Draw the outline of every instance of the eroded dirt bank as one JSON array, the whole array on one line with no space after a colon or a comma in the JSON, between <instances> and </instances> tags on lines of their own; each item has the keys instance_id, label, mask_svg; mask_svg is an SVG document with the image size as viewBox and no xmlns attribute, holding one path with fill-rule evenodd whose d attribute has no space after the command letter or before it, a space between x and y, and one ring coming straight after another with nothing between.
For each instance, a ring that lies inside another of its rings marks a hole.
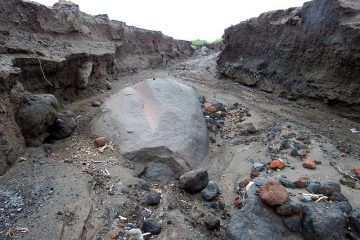
<instances>
[{"instance_id":1,"label":"eroded dirt bank","mask_svg":"<svg viewBox=\"0 0 360 240\"><path fill-rule=\"evenodd\" d=\"M87 99L78 101L65 106L79 115L79 126L71 137L54 143L52 151L45 152L40 148L27 149L21 161L0 178L1 195L8 204L2 209L1 217L2 237L7 234L10 226L14 227L12 235L14 239L109 239L118 233L121 240L123 230L141 226L145 216L161 221L162 231L154 239L224 239L227 235L226 227L240 210L234 207L234 200L238 194L239 183L248 178L254 163L268 163L275 157L285 159L287 167L279 171L262 171L255 181L268 178L287 179L291 182L303 176L322 182L338 182L344 176L333 166L339 166L341 170L349 172L359 164L359 154L360 138L359 133L351 133L350 128L360 128L359 124L336 114L336 110L322 103L285 100L266 93L239 85L230 80L219 80L216 76L216 63L217 53L176 64L169 68L161 70L146 70L132 76L118 78L113 85L113 89ZM91 130L91 121L102 112L99 107L92 107L92 102L103 101L114 92L147 78L163 78L174 79L194 87L200 96L205 96L207 103L222 103L228 107L229 116L225 118L223 127L210 132L210 153L201 167L208 169L210 179L219 185L221 193L215 201L206 201L198 194L192 195L179 190L177 181L166 184L147 183L140 179L142 169L137 164L122 157L121 150L112 144L101 153L92 143L96 137ZM291 149L276 149L277 145L288 135L291 143L302 142L296 139L304 133L309 137L308 158L322 162L315 170L303 168L301 157L290 155ZM359 190L341 184L341 191L354 208L359 206ZM203 219L210 213L221 221L220 229L213 231L206 230ZM160 193L161 197L160 204L153 206L147 206L148 187ZM251 123L257 128L257 132L247 133L240 130L239 124ZM293 194L290 199L297 200L305 190L286 188ZM283 239L303 239L302 234L294 233ZM268 217L264 215L247 216L255 221ZM29 228L27 233L19 233L15 227ZM269 225L259 225L254 231L261 231ZM267 211L276 211L264 206ZM234 104L239 107L230 110ZM272 222L283 224L277 220Z\"/></svg>"},{"instance_id":2,"label":"eroded dirt bank","mask_svg":"<svg viewBox=\"0 0 360 240\"><path fill-rule=\"evenodd\" d=\"M332 103L344 103L352 106L359 111L360 79L359 43L360 35L358 20L360 15L360 2L353 0L314 0L306 3L301 7L264 13L259 16L240 23L225 30L225 47L218 60L220 73L226 77L235 79L243 84L250 86L255 86L264 91L275 93L284 97L293 98L305 97L319 99Z\"/></svg>"},{"instance_id":3,"label":"eroded dirt bank","mask_svg":"<svg viewBox=\"0 0 360 240\"><path fill-rule=\"evenodd\" d=\"M122 22L110 20L106 15L92 16L81 12L78 5L68 2L59 2L50 8L30 1L12 0L8 1L0 0L0 84L0 94L2 101L0 112L0 173L4 172L6 168L14 162L24 145L24 141L16 122L15 116L19 106L23 100L24 92L54 94L62 103L95 95L111 87L111 81L118 76L132 74L141 69L165 66L177 59L181 59L191 55L193 51L189 42L176 40L159 32L146 30L128 26ZM41 60L41 68L38 64Z\"/></svg>"}]
</instances>

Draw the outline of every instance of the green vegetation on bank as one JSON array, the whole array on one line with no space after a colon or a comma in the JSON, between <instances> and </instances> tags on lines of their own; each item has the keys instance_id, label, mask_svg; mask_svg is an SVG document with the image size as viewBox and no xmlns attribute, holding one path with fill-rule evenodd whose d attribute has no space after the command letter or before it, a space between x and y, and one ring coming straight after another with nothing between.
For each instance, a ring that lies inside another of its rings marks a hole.
<instances>
[{"instance_id":1,"label":"green vegetation on bank","mask_svg":"<svg viewBox=\"0 0 360 240\"><path fill-rule=\"evenodd\" d=\"M223 39L221 38L217 39L215 41L209 42L205 40L202 40L198 39L194 40L191 41L191 45L194 47L199 47L210 44L221 44L223 43Z\"/></svg>"}]
</instances>

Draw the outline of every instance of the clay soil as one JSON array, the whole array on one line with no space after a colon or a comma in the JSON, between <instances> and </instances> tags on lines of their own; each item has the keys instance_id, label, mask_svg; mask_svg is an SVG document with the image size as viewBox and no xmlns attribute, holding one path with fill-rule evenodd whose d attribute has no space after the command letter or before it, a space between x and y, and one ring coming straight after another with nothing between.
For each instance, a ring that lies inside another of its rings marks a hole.
<instances>
[{"instance_id":1,"label":"clay soil","mask_svg":"<svg viewBox=\"0 0 360 240\"><path fill-rule=\"evenodd\" d=\"M233 81L217 78L216 63L217 53L204 56L200 55L189 60L175 64L165 69L148 70L129 76L114 80L112 90L97 96L74 102L66 106L78 115L78 127L72 136L44 148L28 148L17 164L0 178L0 239L110 239L110 232L115 228L125 228L120 216L127 218L126 223L141 225L142 218L141 211L148 211L152 217L162 220L162 232L152 239L224 239L225 233L224 227L236 210L233 205L234 191L238 183L249 176L253 162L268 163L271 159L270 149L278 143L283 135L302 132L310 135L309 154L306 158L321 161L315 170L303 168L301 159L292 156L285 150L280 153L290 166L280 171L275 171L271 173L261 172L260 177L267 175L278 177L282 175L293 181L303 176L323 182L339 182L343 175L333 167L334 163L342 170L350 173L353 168L360 165L360 134L350 132L352 128L360 129L360 124L344 117L349 114L347 109L339 108L319 102L302 99L294 101L283 99L255 89L245 87ZM128 86L148 78L156 77L176 79L195 88L200 96L204 96L211 103L221 102L229 107L236 103L250 111L242 123L252 123L260 130L254 134L238 134L239 124L227 116L223 129L217 133L209 132L211 138L209 154L203 165L209 172L209 178L219 184L221 191L219 199L225 203L225 209L210 208L200 196L187 194L179 190L175 181L165 185L152 183L150 187L161 193L161 202L158 206L148 207L144 203L147 192L139 187L139 177L142 170L140 166L122 157L121 149L111 143L102 153L92 143L97 136L92 135L92 120L101 114L101 108L93 107L91 103L97 101L103 102L112 94ZM209 212L221 218L221 229L212 232L207 231L202 220ZM360 191L341 185L342 191L353 207L359 207ZM304 190L296 190L295 195ZM20 228L26 228L22 233Z\"/></svg>"}]
</instances>

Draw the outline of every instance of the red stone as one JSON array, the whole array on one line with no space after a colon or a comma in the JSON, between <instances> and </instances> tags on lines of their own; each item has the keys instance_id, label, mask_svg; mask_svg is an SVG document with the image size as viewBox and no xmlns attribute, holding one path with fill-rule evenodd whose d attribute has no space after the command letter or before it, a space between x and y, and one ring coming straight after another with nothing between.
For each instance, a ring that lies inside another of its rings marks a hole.
<instances>
[{"instance_id":1,"label":"red stone","mask_svg":"<svg viewBox=\"0 0 360 240\"><path fill-rule=\"evenodd\" d=\"M357 166L354 170L355 173L357 177L360 177L360 165L358 168Z\"/></svg>"},{"instance_id":2,"label":"red stone","mask_svg":"<svg viewBox=\"0 0 360 240\"><path fill-rule=\"evenodd\" d=\"M100 137L96 139L95 139L94 143L96 147L100 147L104 146L107 142L107 139L104 137Z\"/></svg>"},{"instance_id":3,"label":"red stone","mask_svg":"<svg viewBox=\"0 0 360 240\"><path fill-rule=\"evenodd\" d=\"M266 204L270 206L278 206L284 204L288 199L288 194L284 186L283 186L277 181L271 181L261 187L259 195L262 201Z\"/></svg>"},{"instance_id":4,"label":"red stone","mask_svg":"<svg viewBox=\"0 0 360 240\"><path fill-rule=\"evenodd\" d=\"M271 161L270 166L270 168L274 170L279 169L283 169L285 167L285 163L281 160L278 159L276 160Z\"/></svg>"},{"instance_id":5,"label":"red stone","mask_svg":"<svg viewBox=\"0 0 360 240\"><path fill-rule=\"evenodd\" d=\"M111 230L109 233L109 237L112 239L117 239L118 238L120 234L119 235L119 231L118 231L114 229L115 230Z\"/></svg>"},{"instance_id":6,"label":"red stone","mask_svg":"<svg viewBox=\"0 0 360 240\"><path fill-rule=\"evenodd\" d=\"M309 169L316 169L316 164L314 160L304 160L303 163L303 167Z\"/></svg>"},{"instance_id":7,"label":"red stone","mask_svg":"<svg viewBox=\"0 0 360 240\"><path fill-rule=\"evenodd\" d=\"M236 196L233 203L235 208L240 208L241 204L241 201L239 196Z\"/></svg>"},{"instance_id":8,"label":"red stone","mask_svg":"<svg viewBox=\"0 0 360 240\"><path fill-rule=\"evenodd\" d=\"M246 123L242 125L241 126L242 130L246 133L248 134L257 133L258 131L258 130L254 125L253 123Z\"/></svg>"},{"instance_id":9,"label":"red stone","mask_svg":"<svg viewBox=\"0 0 360 240\"><path fill-rule=\"evenodd\" d=\"M217 111L215 107L211 106L206 106L205 109L206 112L211 113L215 113Z\"/></svg>"}]
</instances>

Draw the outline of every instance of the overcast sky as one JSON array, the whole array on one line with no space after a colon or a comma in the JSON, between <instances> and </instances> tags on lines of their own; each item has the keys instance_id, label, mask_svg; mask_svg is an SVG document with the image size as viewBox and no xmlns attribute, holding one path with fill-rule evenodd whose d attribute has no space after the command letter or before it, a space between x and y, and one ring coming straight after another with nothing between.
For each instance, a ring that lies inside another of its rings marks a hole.
<instances>
[{"instance_id":1,"label":"overcast sky","mask_svg":"<svg viewBox=\"0 0 360 240\"><path fill-rule=\"evenodd\" d=\"M110 18L125 22L129 25L152 30L157 30L161 31L165 34L178 39L190 40L197 39L203 39L212 41L221 37L225 28L238 23L249 18L258 16L260 13L271 10L282 9L296 6L300 6L307 0L222 0L218 1L192 0L170 1L172 0L72 0L80 6L81 11L94 15L99 14L108 14ZM34 0L51 7L58 0Z\"/></svg>"}]
</instances>

